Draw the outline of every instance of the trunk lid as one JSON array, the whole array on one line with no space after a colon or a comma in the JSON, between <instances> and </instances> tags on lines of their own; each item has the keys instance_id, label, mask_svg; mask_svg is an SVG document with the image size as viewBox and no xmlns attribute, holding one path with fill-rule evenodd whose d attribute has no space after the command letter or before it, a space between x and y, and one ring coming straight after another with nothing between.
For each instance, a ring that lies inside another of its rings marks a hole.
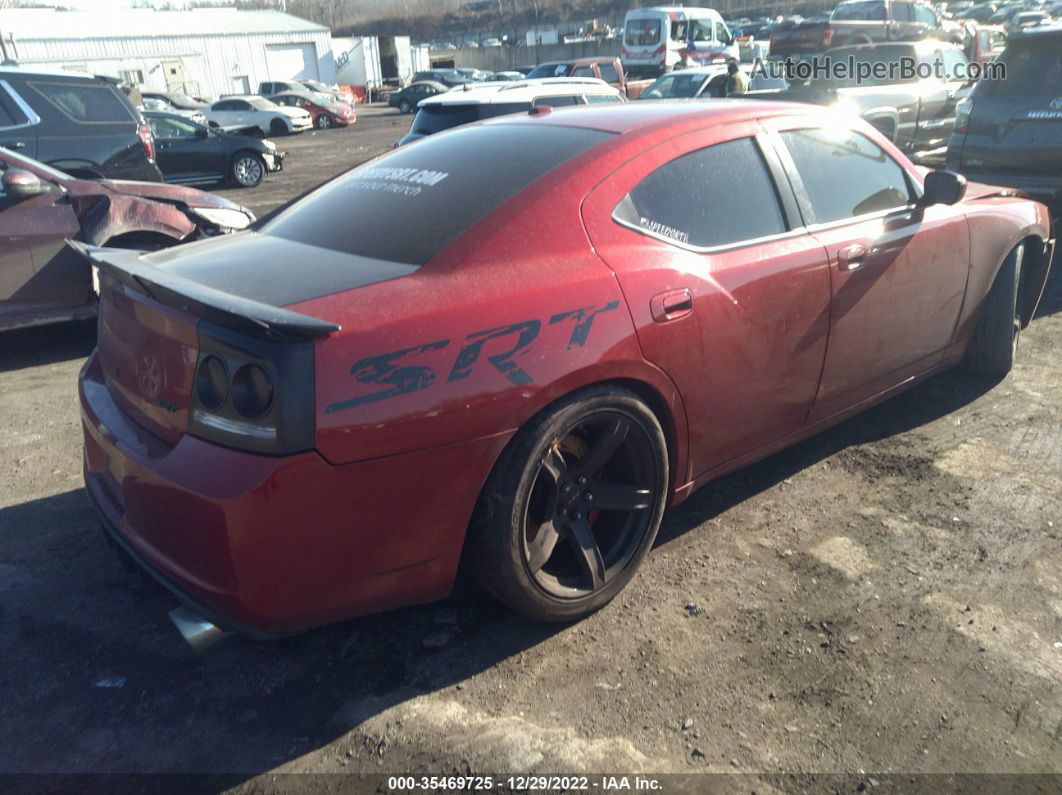
<instances>
[{"instance_id":1,"label":"trunk lid","mask_svg":"<svg viewBox=\"0 0 1062 795\"><path fill-rule=\"evenodd\" d=\"M178 441L185 431L198 351L197 317L176 308L165 306L104 273L100 279L98 353L107 388L115 400L132 419L155 436L172 445Z\"/></svg>"}]
</instances>

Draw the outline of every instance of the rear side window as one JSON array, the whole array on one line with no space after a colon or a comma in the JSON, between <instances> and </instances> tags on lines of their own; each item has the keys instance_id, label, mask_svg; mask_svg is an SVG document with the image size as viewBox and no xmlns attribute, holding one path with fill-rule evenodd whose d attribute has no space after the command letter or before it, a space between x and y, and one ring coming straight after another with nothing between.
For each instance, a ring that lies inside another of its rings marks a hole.
<instances>
[{"instance_id":1,"label":"rear side window","mask_svg":"<svg viewBox=\"0 0 1062 795\"><path fill-rule=\"evenodd\" d=\"M27 123L28 120L23 112L16 103L14 98L6 86L0 81L0 128L20 126Z\"/></svg>"},{"instance_id":2,"label":"rear side window","mask_svg":"<svg viewBox=\"0 0 1062 795\"><path fill-rule=\"evenodd\" d=\"M792 157L813 209L816 223L828 223L848 218L905 206L911 199L909 183L902 167L879 147L862 134L841 128L815 128L781 132L781 136Z\"/></svg>"},{"instance_id":3,"label":"rear side window","mask_svg":"<svg viewBox=\"0 0 1062 795\"><path fill-rule=\"evenodd\" d=\"M420 266L490 212L541 177L590 148L611 138L613 134L595 130L533 124L504 124L473 127L451 135L433 136L352 170L306 196L261 225L260 232L354 255ZM504 162L503 170L491 166Z\"/></svg>"},{"instance_id":4,"label":"rear side window","mask_svg":"<svg viewBox=\"0 0 1062 795\"><path fill-rule=\"evenodd\" d=\"M89 83L73 83L42 81L29 81L28 85L62 113L75 121L83 123L109 123L127 121L135 118L129 108L109 85Z\"/></svg>"},{"instance_id":5,"label":"rear side window","mask_svg":"<svg viewBox=\"0 0 1062 795\"><path fill-rule=\"evenodd\" d=\"M646 176L615 209L614 218L623 224L675 242L697 247L722 246L783 233L787 229L774 186L757 145L751 138L743 138L694 151L669 162Z\"/></svg>"},{"instance_id":6,"label":"rear side window","mask_svg":"<svg viewBox=\"0 0 1062 795\"><path fill-rule=\"evenodd\" d=\"M439 103L423 106L418 110L411 127L411 133L429 135L485 119L514 113L525 112L530 109L530 103L500 103L460 105Z\"/></svg>"}]
</instances>

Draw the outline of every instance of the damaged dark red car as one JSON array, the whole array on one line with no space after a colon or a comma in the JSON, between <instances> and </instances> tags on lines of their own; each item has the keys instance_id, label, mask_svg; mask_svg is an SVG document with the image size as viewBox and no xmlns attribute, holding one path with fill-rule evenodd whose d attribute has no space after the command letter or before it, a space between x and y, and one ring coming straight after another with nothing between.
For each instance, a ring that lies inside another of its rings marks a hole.
<instances>
[{"instance_id":1,"label":"damaged dark red car","mask_svg":"<svg viewBox=\"0 0 1062 795\"><path fill-rule=\"evenodd\" d=\"M248 210L206 192L156 183L80 179L0 147L0 330L92 317L97 306L92 271L85 258L64 245L67 239L122 248L158 249L186 241L246 228L255 218Z\"/></svg>"},{"instance_id":2,"label":"damaged dark red car","mask_svg":"<svg viewBox=\"0 0 1062 795\"><path fill-rule=\"evenodd\" d=\"M150 254L81 247L102 272L99 342L80 379L86 486L110 540L184 600L204 621L262 636L446 596L462 562L492 593L531 617L554 621L577 619L607 603L627 584L652 545L664 511L707 482L807 436L946 368L960 364L999 377L1008 371L1043 290L1055 240L1046 208L1015 194L943 172L924 173L867 123L808 106L713 100L534 112L437 134L345 173L243 233Z\"/></svg>"}]
</instances>

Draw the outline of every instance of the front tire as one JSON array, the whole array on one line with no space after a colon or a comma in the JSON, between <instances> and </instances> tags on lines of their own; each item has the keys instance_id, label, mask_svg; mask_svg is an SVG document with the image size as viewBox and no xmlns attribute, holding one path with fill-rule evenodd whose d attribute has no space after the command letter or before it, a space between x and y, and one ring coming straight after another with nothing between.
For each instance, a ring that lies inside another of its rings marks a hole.
<instances>
[{"instance_id":1,"label":"front tire","mask_svg":"<svg viewBox=\"0 0 1062 795\"><path fill-rule=\"evenodd\" d=\"M583 618L609 602L631 579L656 538L666 501L668 478L667 444L660 424L653 412L633 393L616 387L594 387L578 392L532 420L510 442L485 485L471 525L466 546L466 562L482 586L516 610L538 621L559 622Z\"/></svg>"},{"instance_id":2,"label":"front tire","mask_svg":"<svg viewBox=\"0 0 1062 795\"><path fill-rule=\"evenodd\" d=\"M270 127L269 131L270 135L275 137L284 135L294 131L285 122L280 119L273 119L270 123Z\"/></svg>"},{"instance_id":3,"label":"front tire","mask_svg":"<svg viewBox=\"0 0 1062 795\"><path fill-rule=\"evenodd\" d=\"M1008 374L1015 362L1021 327L1021 320L1018 308L1018 297L1024 249L1024 244L1019 244L1007 255L986 298L963 363L964 368L975 373L1001 378Z\"/></svg>"},{"instance_id":4,"label":"front tire","mask_svg":"<svg viewBox=\"0 0 1062 795\"><path fill-rule=\"evenodd\" d=\"M239 152L233 159L230 168L230 176L234 184L242 188L255 188L262 182L266 171L264 162L260 156L250 152Z\"/></svg>"}]
</instances>

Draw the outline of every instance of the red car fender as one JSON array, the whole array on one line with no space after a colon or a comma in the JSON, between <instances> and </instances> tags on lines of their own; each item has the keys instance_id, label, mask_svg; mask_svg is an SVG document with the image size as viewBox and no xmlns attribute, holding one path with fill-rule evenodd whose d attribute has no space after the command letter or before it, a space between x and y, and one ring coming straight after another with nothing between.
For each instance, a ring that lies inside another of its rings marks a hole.
<instances>
[{"instance_id":1,"label":"red car fender","mask_svg":"<svg viewBox=\"0 0 1062 795\"><path fill-rule=\"evenodd\" d=\"M78 211L82 226L83 239L90 244L101 245L114 238L129 233L146 233L162 235L178 243L193 234L197 227L179 207L166 203L113 193L88 198L96 203L89 212L83 215Z\"/></svg>"},{"instance_id":2,"label":"red car fender","mask_svg":"<svg viewBox=\"0 0 1062 795\"><path fill-rule=\"evenodd\" d=\"M1022 198L1000 195L997 189L971 182L962 203L967 216L970 236L971 264L966 296L949 355L958 357L964 352L975 327L981 307L1004 261L1012 249L1025 239L1033 237L1045 242L1052 240L1053 233L1049 210L1043 205ZM1042 251L1026 251L1023 266L1023 292L1027 305L1022 309L1023 325L1028 325L1045 286L1050 263L1043 260Z\"/></svg>"}]
</instances>

